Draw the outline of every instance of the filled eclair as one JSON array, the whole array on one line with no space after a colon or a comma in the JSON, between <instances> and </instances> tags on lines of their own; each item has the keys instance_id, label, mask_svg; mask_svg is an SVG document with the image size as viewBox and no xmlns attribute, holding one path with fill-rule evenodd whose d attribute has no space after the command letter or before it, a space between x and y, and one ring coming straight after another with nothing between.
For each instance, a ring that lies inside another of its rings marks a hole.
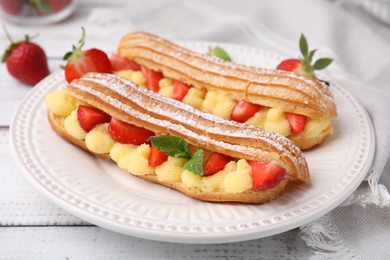
<instances>
[{"instance_id":1,"label":"filled eclair","mask_svg":"<svg viewBox=\"0 0 390 260\"><path fill-rule=\"evenodd\" d=\"M331 121L337 114L333 97L327 85L312 77L307 76L292 72L259 68L237 64L204 54L197 53L154 35L143 32L133 32L123 37L118 48L118 55L141 66L132 66L133 70L116 72L119 75L124 76L139 85L144 86L156 92L191 105L196 108L223 118L245 123L277 133L287 137L293 141L302 149L308 149L323 142L326 135L334 133Z\"/></svg>"},{"instance_id":2,"label":"filled eclair","mask_svg":"<svg viewBox=\"0 0 390 260\"><path fill-rule=\"evenodd\" d=\"M45 99L49 121L55 132L68 141L103 159L111 159L117 163L119 167L139 177L168 187L200 200L221 202L264 203L275 198L283 192L289 182L309 182L309 173L306 161L300 149L285 137L262 129L228 120L203 112L188 105L140 87L125 78L113 74L89 73L79 79L72 81L64 91L55 91L48 94Z\"/></svg>"}]
</instances>

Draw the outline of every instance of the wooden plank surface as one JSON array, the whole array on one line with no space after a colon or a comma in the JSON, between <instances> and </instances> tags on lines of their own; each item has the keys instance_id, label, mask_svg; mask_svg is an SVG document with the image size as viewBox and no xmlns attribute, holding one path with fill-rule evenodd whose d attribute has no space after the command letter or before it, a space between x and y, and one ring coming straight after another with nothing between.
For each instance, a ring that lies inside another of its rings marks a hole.
<instances>
[{"instance_id":1,"label":"wooden plank surface","mask_svg":"<svg viewBox=\"0 0 390 260\"><path fill-rule=\"evenodd\" d=\"M30 259L282 259L309 259L312 255L302 240L298 238L298 232L292 231L273 237L237 243L200 245L166 243L141 239L123 235L92 226L83 226L47 227L42 226L38 227L0 227L0 240L2 244L0 251L1 258L10 259L19 259L23 258Z\"/></svg>"}]
</instances>

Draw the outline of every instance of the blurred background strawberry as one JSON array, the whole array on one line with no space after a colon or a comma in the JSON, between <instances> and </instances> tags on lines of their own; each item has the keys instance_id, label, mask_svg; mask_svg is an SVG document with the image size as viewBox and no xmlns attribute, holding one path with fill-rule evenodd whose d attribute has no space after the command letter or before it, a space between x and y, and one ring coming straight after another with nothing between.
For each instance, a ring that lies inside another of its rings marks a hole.
<instances>
[{"instance_id":1,"label":"blurred background strawberry","mask_svg":"<svg viewBox=\"0 0 390 260\"><path fill-rule=\"evenodd\" d=\"M11 15L16 16L14 15L19 15L19 13L20 13L24 3L24 0L0 0L0 5L3 11L8 14Z\"/></svg>"},{"instance_id":2,"label":"blurred background strawberry","mask_svg":"<svg viewBox=\"0 0 390 260\"><path fill-rule=\"evenodd\" d=\"M43 49L38 45L32 42L30 36L26 35L24 39L16 42L13 41L11 37L7 31L4 26L4 29L6 35L10 42L10 44L3 54L2 58L2 62L5 62L7 67L8 72L15 78L29 85L35 85L41 80L49 74L48 64L46 55Z\"/></svg>"},{"instance_id":3,"label":"blurred background strawberry","mask_svg":"<svg viewBox=\"0 0 390 260\"><path fill-rule=\"evenodd\" d=\"M28 3L32 8L36 15L41 16L42 16L59 12L69 5L72 1L70 0L28 0Z\"/></svg>"}]
</instances>

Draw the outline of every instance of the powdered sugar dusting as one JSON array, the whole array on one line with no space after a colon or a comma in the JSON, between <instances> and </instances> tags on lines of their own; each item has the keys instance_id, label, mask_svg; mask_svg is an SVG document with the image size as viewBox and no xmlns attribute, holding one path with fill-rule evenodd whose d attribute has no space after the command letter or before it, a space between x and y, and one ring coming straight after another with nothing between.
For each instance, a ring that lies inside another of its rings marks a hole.
<instances>
[{"instance_id":1,"label":"powdered sugar dusting","mask_svg":"<svg viewBox=\"0 0 390 260\"><path fill-rule=\"evenodd\" d=\"M166 67L184 74L188 66L202 70L204 73L192 73L190 76L200 82L204 81L209 84L223 88L227 87L225 80L228 78L232 78L242 82L241 86L237 86L237 89L241 89L255 85L254 91L261 91L268 92L268 90L262 88L278 87L278 92L273 92L272 96L276 94L278 98L283 98L287 100L292 97L291 91L297 91L306 97L303 101L303 105L311 104L323 112L328 111L328 106L332 106L333 102L333 97L326 85L310 77L295 73L254 67L225 61L220 59L203 54L197 53L158 37L147 33L139 32L130 34L121 42L120 49L126 50L126 48L142 48L142 52L138 51L136 55L143 55L143 58L150 60L162 67ZM177 61L187 66L177 66ZM207 75L211 73L215 75ZM294 101L300 101L299 99Z\"/></svg>"},{"instance_id":2,"label":"powdered sugar dusting","mask_svg":"<svg viewBox=\"0 0 390 260\"><path fill-rule=\"evenodd\" d=\"M111 74L89 73L80 80L72 82L71 86L85 92L97 97L107 103L129 115L149 123L171 129L179 133L181 133L205 143L213 144L225 149L239 152L252 158L255 156L263 157L267 150L287 155L294 163L299 170L305 171L306 163L304 157L298 148L288 139L278 134L244 124L237 123L233 121L225 120L216 116L195 109L191 106L155 93L145 88L139 87L130 81L118 76ZM229 137L248 139L256 139L269 146L262 149L227 142ZM105 93L108 91L102 91L94 89L83 82L93 82L104 88L114 92L124 98L122 102ZM216 140L212 138L212 134L224 135L226 138L222 141ZM134 106L142 107L147 112L141 112L134 108ZM180 124L171 122L172 117L182 123ZM207 123L203 124L199 123L200 118ZM198 129L199 134L189 129ZM152 116L154 114L159 115L159 118ZM166 108L169 103L169 109Z\"/></svg>"}]
</instances>

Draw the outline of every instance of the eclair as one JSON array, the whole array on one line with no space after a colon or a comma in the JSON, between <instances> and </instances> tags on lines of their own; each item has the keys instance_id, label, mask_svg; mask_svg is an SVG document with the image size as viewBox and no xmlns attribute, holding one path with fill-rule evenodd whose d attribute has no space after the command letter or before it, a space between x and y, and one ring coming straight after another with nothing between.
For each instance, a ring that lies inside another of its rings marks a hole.
<instances>
[{"instance_id":1,"label":"eclair","mask_svg":"<svg viewBox=\"0 0 390 260\"><path fill-rule=\"evenodd\" d=\"M223 118L245 123L286 136L302 149L307 149L322 143L326 136L333 133L331 121L337 114L336 108L332 94L327 85L312 77L292 72L259 68L238 64L192 51L160 37L144 32L132 32L123 37L118 46L118 53L121 57L140 64L141 71L118 71L117 74L126 77L139 85L144 86L156 92L191 105L196 108Z\"/></svg>"},{"instance_id":2,"label":"eclair","mask_svg":"<svg viewBox=\"0 0 390 260\"><path fill-rule=\"evenodd\" d=\"M310 177L307 163L300 149L290 140L280 135L252 126L224 119L202 111L182 102L169 98L137 85L122 77L113 74L89 73L79 79L72 81L64 91L55 91L48 94L45 100L50 124L54 131L66 140L103 159L110 159L117 163L119 167L132 174L144 179L176 190L193 198L205 201L250 203L259 204L267 202L281 195L290 182L309 182Z\"/></svg>"}]
</instances>

